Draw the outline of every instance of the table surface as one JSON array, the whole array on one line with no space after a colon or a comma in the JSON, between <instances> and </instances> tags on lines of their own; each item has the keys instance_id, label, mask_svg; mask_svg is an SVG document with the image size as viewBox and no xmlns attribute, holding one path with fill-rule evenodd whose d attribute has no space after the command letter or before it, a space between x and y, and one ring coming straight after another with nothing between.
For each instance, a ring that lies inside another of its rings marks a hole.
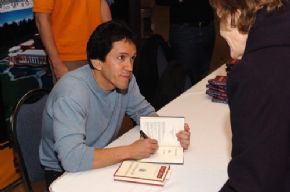
<instances>
[{"instance_id":1,"label":"table surface","mask_svg":"<svg viewBox=\"0 0 290 192\"><path fill-rule=\"evenodd\" d=\"M184 154L184 165L171 165L171 175L169 179L163 187L123 182L113 180L113 175L119 164L94 170L76 173L66 173L51 184L50 188L50 192L62 192L91 191L114 192L118 191L127 192L175 192L179 191L184 192L217 192L223 185L227 179L227 165L230 159L231 145L231 135L228 106L225 104L211 102L211 98L205 94L207 81L217 75L225 75L225 66L223 65L194 86L185 92L158 111L158 115L171 116L184 116L191 129L191 144L188 150ZM108 147L118 146L132 143L134 141L139 138L139 127L135 127L110 144Z\"/></svg>"}]
</instances>

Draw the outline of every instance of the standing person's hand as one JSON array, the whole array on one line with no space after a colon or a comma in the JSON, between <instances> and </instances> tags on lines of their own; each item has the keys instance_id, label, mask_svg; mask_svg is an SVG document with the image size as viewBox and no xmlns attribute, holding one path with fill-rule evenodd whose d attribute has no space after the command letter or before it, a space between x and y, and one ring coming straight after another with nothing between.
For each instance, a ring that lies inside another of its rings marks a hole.
<instances>
[{"instance_id":1,"label":"standing person's hand","mask_svg":"<svg viewBox=\"0 0 290 192\"><path fill-rule=\"evenodd\" d=\"M65 64L60 60L56 60L52 61L52 59L50 62L52 66L54 75L55 75L56 80L59 80L63 75L69 71Z\"/></svg>"},{"instance_id":2,"label":"standing person's hand","mask_svg":"<svg viewBox=\"0 0 290 192\"><path fill-rule=\"evenodd\" d=\"M190 144L190 129L187 123L185 123L184 126L184 130L179 132L176 134L177 138L180 143L180 144L185 150L188 149L188 148Z\"/></svg>"},{"instance_id":3,"label":"standing person's hand","mask_svg":"<svg viewBox=\"0 0 290 192\"><path fill-rule=\"evenodd\" d=\"M51 64L53 71L56 80L60 79L67 71L68 73L68 69L62 61L58 52L52 30L51 15L51 13L46 13L36 12L35 15L36 25L40 34L41 39L49 58L49 63Z\"/></svg>"}]
</instances>

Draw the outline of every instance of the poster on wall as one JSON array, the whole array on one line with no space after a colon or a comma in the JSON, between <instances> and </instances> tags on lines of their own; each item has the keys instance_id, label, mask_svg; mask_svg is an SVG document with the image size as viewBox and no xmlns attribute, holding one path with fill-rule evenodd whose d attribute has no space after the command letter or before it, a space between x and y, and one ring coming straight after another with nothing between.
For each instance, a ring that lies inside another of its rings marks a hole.
<instances>
[{"instance_id":1,"label":"poster on wall","mask_svg":"<svg viewBox=\"0 0 290 192\"><path fill-rule=\"evenodd\" d=\"M16 103L28 90L36 88L50 88L52 84L50 71L48 65L48 61L47 56L41 45L40 39L36 28L32 10L33 0L0 0L0 122L0 141L3 140L3 135L7 135L8 120Z\"/></svg>"}]
</instances>

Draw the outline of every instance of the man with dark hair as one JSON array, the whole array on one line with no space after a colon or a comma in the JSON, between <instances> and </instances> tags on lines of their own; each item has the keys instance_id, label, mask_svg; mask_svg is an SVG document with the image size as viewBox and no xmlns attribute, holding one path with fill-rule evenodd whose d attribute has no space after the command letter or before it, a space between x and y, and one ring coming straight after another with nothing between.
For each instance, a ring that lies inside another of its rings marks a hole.
<instances>
[{"instance_id":1,"label":"man with dark hair","mask_svg":"<svg viewBox=\"0 0 290 192\"><path fill-rule=\"evenodd\" d=\"M125 113L128 114L138 125L140 116L149 116L156 115L154 108L150 105L140 93L135 78L132 74L134 60L136 56L136 37L126 25L118 22L111 21L100 25L92 34L87 45L87 52L89 64L74 71L67 73L55 86L49 96L43 116L43 133L40 148L40 159L45 171L48 184L64 171L73 172L81 171L108 166L122 161L128 159L140 159L148 157L156 151L158 147L157 141L153 139L140 139L129 145L111 148L103 148L116 138ZM185 126L185 130L178 133L177 138L182 146L187 149L189 145L190 135L188 126Z\"/></svg>"}]
</instances>

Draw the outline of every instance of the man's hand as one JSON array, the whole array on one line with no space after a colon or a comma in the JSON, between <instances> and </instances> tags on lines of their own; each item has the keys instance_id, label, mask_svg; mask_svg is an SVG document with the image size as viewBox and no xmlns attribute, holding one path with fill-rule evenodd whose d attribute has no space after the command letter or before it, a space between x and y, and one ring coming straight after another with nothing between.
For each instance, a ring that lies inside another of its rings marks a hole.
<instances>
[{"instance_id":1,"label":"man's hand","mask_svg":"<svg viewBox=\"0 0 290 192\"><path fill-rule=\"evenodd\" d=\"M110 148L96 148L94 151L93 168L99 168L118 163L125 160L137 160L149 157L151 154L155 153L158 148L158 144L156 140L152 139L140 139L129 145Z\"/></svg>"},{"instance_id":2,"label":"man's hand","mask_svg":"<svg viewBox=\"0 0 290 192\"><path fill-rule=\"evenodd\" d=\"M130 149L130 159L133 159L137 160L145 158L147 158L152 154L153 154L157 151L158 147L158 143L157 140L153 139L142 139L142 138L129 145Z\"/></svg>"},{"instance_id":3,"label":"man's hand","mask_svg":"<svg viewBox=\"0 0 290 192\"><path fill-rule=\"evenodd\" d=\"M180 143L180 144L185 150L188 149L188 148L190 144L190 129L187 123L184 124L184 129L183 131L179 131L176 135L178 140Z\"/></svg>"}]
</instances>

